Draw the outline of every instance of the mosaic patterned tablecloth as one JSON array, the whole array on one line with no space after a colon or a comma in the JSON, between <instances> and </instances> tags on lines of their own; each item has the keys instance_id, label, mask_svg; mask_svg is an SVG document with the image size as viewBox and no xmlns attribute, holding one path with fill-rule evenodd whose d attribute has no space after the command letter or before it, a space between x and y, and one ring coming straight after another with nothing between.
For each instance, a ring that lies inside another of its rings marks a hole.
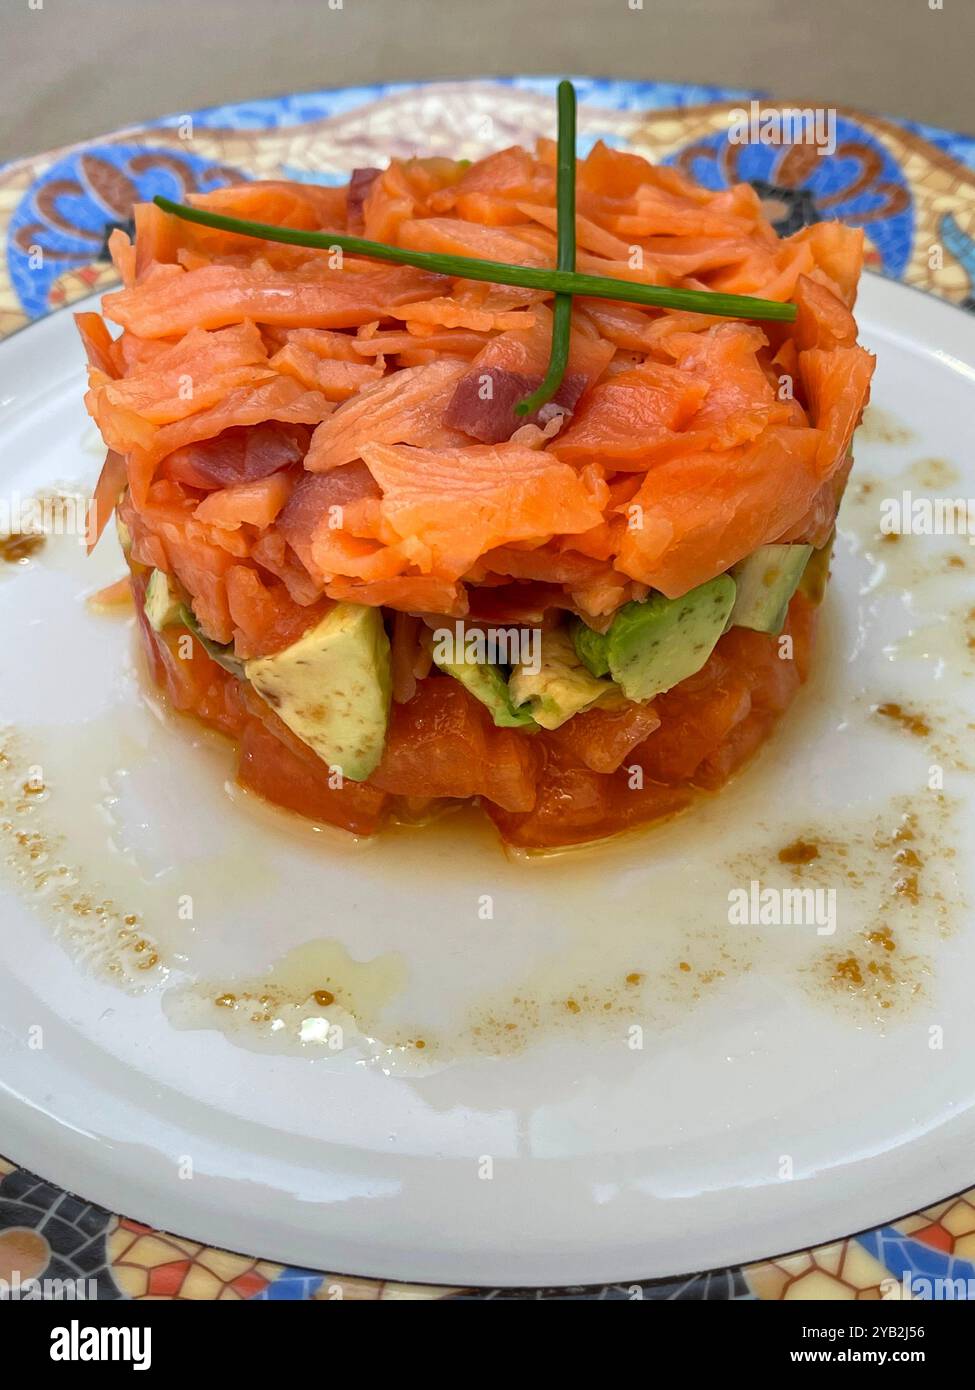
<instances>
[{"instance_id":1,"label":"mosaic patterned tablecloth","mask_svg":"<svg viewBox=\"0 0 975 1390\"><path fill-rule=\"evenodd\" d=\"M176 198L243 178L276 177L327 183L344 182L351 168L417 152L462 157L554 132L554 78L342 89L177 114L161 121L0 167L0 233L6 248L0 268L0 338L52 311L114 282L104 244L114 226L128 227L133 203L161 193ZM923 1280L975 1279L975 1188L900 1221L826 1246L749 1266L645 1283L572 1290L463 1290L399 1284L289 1267L156 1231L91 1204L0 1158L0 1276L94 1279L99 1298L292 1299L576 1296L581 1298L716 1299L872 1299L894 1296L908 1279L923 1292ZM975 138L838 107L835 151L826 157L810 146L736 145L728 140L729 113L754 94L708 88L579 78L581 154L597 139L677 165L712 189L745 179L755 185L784 234L812 221L837 218L866 229L869 267L975 311Z\"/></svg>"}]
</instances>

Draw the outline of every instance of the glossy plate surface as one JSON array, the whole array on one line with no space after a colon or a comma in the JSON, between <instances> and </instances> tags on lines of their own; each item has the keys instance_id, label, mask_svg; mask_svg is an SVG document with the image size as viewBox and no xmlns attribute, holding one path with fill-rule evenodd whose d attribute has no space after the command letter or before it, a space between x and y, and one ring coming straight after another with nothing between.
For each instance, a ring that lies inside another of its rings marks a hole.
<instances>
[{"instance_id":1,"label":"glossy plate surface","mask_svg":"<svg viewBox=\"0 0 975 1390\"><path fill-rule=\"evenodd\" d=\"M815 677L762 757L721 795L670 826L582 852L534 861L506 859L491 833L467 816L358 846L332 832L316 833L233 792L229 748L161 710L139 685L129 617L94 613L83 597L122 572L113 540L87 564L75 537L55 538L25 564L0 569L5 878L0 889L0 1130L8 1157L113 1209L165 1229L297 1265L444 1283L568 1283L643 1278L752 1259L885 1221L972 1182L975 939L963 876L975 840L969 771L975 554L965 535L877 539L884 501L969 495L975 326L963 313L895 284L867 276L858 309L862 341L880 355L872 408L860 437L831 589L824 609ZM100 465L81 402L84 367L69 314L55 314L0 345L5 502L90 487ZM808 925L729 922L729 894L753 885L813 890ZM777 853L801 839L820 853L802 869L781 862Z\"/></svg>"}]
</instances>

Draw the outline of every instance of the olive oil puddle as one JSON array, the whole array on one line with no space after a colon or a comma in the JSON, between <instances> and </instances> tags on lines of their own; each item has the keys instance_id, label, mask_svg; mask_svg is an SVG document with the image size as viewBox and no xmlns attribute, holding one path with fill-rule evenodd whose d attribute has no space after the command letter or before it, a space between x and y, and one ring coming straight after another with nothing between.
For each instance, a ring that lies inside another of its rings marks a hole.
<instances>
[{"instance_id":1,"label":"olive oil puddle","mask_svg":"<svg viewBox=\"0 0 975 1390\"><path fill-rule=\"evenodd\" d=\"M55 933L78 961L128 989L143 989L161 980L163 973L158 946L142 925L141 898L116 900L76 862L78 847L67 834L52 828L45 813L51 794L41 763L32 762L17 736L9 730L0 730L0 843L3 847L3 865L22 895L53 922Z\"/></svg>"},{"instance_id":2,"label":"olive oil puddle","mask_svg":"<svg viewBox=\"0 0 975 1390\"><path fill-rule=\"evenodd\" d=\"M777 827L753 822L748 845L694 870L694 891L688 891L688 840L696 834L733 843L714 823L656 833L676 841L668 847L654 842L663 862L652 881L653 911L645 907L602 926L566 914L559 951L543 954L534 968L514 973L507 985L481 991L460 987L448 1023L431 1016L428 982L418 981L408 947L359 962L340 941L314 941L289 952L263 974L243 979L232 973L166 993L164 1008L174 1027L215 1030L247 1049L327 1057L342 1051L388 1072L421 1074L459 1060L513 1054L553 1037L632 1043L635 1033L654 1035L678 1025L693 1008L752 971L856 1024L886 1025L931 993L939 944L952 935L966 900L955 852L955 803L940 794L922 804L913 796L890 798L871 814L798 821ZM740 926L729 921L729 898L753 887L779 896L792 889L836 895L835 926L821 934L813 917L793 925L755 920ZM813 857L796 859L790 853L798 843Z\"/></svg>"},{"instance_id":3,"label":"olive oil puddle","mask_svg":"<svg viewBox=\"0 0 975 1390\"><path fill-rule=\"evenodd\" d=\"M363 1031L367 1020L378 1019L388 1004L405 990L409 972L404 955L391 952L367 961L356 961L340 940L317 940L292 949L259 978L233 981L221 994L213 995L212 986L200 983L169 989L163 999L164 1010L173 1027L194 1030L218 1027L227 1037L251 1051L289 1053L298 1048L309 1056L346 1052L351 1048L360 1058L394 1057L397 1051L423 1052L427 1041L419 1036L397 1043L383 1042Z\"/></svg>"}]
</instances>

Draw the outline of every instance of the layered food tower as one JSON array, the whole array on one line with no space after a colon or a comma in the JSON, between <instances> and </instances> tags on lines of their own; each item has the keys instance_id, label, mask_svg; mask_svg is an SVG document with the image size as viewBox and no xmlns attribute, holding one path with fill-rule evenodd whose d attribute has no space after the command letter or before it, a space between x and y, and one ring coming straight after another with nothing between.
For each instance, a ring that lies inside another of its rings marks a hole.
<instances>
[{"instance_id":1,"label":"layered food tower","mask_svg":"<svg viewBox=\"0 0 975 1390\"><path fill-rule=\"evenodd\" d=\"M598 144L577 166L577 269L633 283L730 292L795 303L795 322L758 323L594 298L573 299L568 366L556 397L526 418L514 408L544 377L553 335L552 292L470 279L196 226L147 204L136 208L134 241L117 230L110 243L124 286L78 320L90 363L87 403L110 451L95 496L96 531L115 510L152 678L175 706L238 741L240 783L264 798L318 821L371 835L389 818L418 820L475 798L508 843L536 849L585 842L676 813L702 789L715 790L759 748L807 675L836 511L851 464L851 440L868 395L873 359L858 343L852 310L862 263L862 232L823 222L779 240L748 184L709 192L677 171ZM288 228L353 233L393 246L545 268L556 264L556 148L544 139L533 152L513 147L474 163L441 159L393 160L386 170L357 170L347 187L255 182L194 197L195 206Z\"/></svg>"}]
</instances>

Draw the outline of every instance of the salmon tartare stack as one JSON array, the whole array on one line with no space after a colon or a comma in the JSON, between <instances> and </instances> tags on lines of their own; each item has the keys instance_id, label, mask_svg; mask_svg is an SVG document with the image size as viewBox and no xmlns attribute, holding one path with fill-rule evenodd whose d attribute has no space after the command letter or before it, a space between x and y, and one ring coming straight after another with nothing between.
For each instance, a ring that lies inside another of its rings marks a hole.
<instances>
[{"instance_id":1,"label":"salmon tartare stack","mask_svg":"<svg viewBox=\"0 0 975 1390\"><path fill-rule=\"evenodd\" d=\"M311 820L369 836L390 819L418 821L475 799L509 845L538 850L584 843L667 817L720 786L761 747L807 676L837 510L873 368L852 314L863 258L862 231L821 222L779 239L749 184L708 191L677 170L598 143L574 168L575 285L594 275L621 283L633 300L494 280L464 274L458 259L552 273L559 266L557 145L541 139L535 149L509 148L479 160L393 159L385 169L356 169L346 187L254 181L191 197L199 213L394 247L408 263L203 224L148 203L136 207L133 237L116 230L109 245L123 285L77 319L89 362L87 405L109 452L93 499L92 543L113 514L129 572L150 677L174 707L235 740L241 786ZM789 309L791 317L761 321L640 300L647 288L757 297ZM531 404L549 368L561 318L567 356L548 400ZM427 267L422 252L451 265L454 273Z\"/></svg>"}]
</instances>

